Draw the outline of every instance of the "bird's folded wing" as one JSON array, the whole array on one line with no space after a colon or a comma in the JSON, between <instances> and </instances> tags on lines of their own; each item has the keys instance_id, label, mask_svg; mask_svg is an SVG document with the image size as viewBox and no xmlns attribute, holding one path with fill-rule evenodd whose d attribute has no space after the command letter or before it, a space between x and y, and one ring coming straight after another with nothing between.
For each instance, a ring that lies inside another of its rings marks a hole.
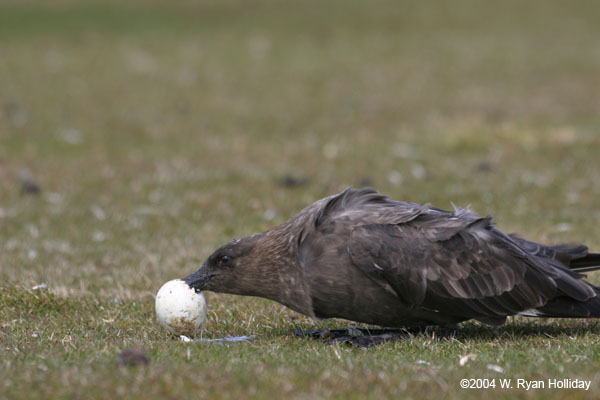
<instances>
[{"instance_id":1,"label":"bird's folded wing","mask_svg":"<svg viewBox=\"0 0 600 400\"><path fill-rule=\"evenodd\" d=\"M557 288L555 281L531 265L527 255L495 235L488 219L469 220L462 228L450 223L445 230L442 223L432 223L425 220L414 223L402 224L367 224L356 227L351 234L348 251L354 265L376 282L399 297L409 307L423 306L452 311L452 307L464 308L463 313L478 315L509 315L528 308L540 306L556 294Z\"/></svg>"}]
</instances>

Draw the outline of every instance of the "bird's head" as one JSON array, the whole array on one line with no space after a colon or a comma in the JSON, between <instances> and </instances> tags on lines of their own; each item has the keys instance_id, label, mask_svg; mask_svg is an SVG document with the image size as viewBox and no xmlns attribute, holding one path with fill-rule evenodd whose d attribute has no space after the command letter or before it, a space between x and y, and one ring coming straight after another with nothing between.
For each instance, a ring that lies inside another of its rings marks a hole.
<instances>
[{"instance_id":1,"label":"bird's head","mask_svg":"<svg viewBox=\"0 0 600 400\"><path fill-rule=\"evenodd\" d=\"M256 276L254 269L258 267L258 254L256 250L260 235L249 236L235 239L221 246L211 254L197 271L183 278L186 283L197 292L205 290L227 293L238 294L247 294L247 286L251 286L252 278Z\"/></svg>"},{"instance_id":2,"label":"bird's head","mask_svg":"<svg viewBox=\"0 0 600 400\"><path fill-rule=\"evenodd\" d=\"M182 279L197 292L204 290L232 294L263 297L283 304L296 311L309 315L314 316L312 305L302 270L298 261L296 234L290 233L290 224L284 223L265 232L232 240L220 247L210 255L199 270Z\"/></svg>"}]
</instances>

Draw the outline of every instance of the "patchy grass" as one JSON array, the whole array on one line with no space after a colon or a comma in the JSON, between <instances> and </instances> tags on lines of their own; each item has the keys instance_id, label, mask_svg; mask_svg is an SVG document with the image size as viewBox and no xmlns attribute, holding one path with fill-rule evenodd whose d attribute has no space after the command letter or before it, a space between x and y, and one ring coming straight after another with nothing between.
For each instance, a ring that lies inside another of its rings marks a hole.
<instances>
[{"instance_id":1,"label":"patchy grass","mask_svg":"<svg viewBox=\"0 0 600 400\"><path fill-rule=\"evenodd\" d=\"M205 337L258 334L252 343L220 344L182 343L170 337L154 322L153 295L164 281L191 273L214 248L230 238L264 230L290 217L308 203L348 186L370 185L395 198L449 207L451 201L493 215L500 228L542 242L583 242L599 250L600 98L597 4L538 1L485 4L462 0L446 6L432 3L362 2L205 1L199 2L97 2L65 0L40 4L33 2L0 2L0 363L0 398L134 397L305 398L456 398L503 397L596 398L600 389L599 326L595 321L517 320L495 329L468 322L455 339L437 339L428 334L365 351L294 337L294 329L347 326L345 321L313 321L266 300L207 293L209 314ZM460 389L461 378L579 378L593 381L591 390ZM117 353L129 347L144 347L151 361L148 367L116 368ZM22 195L19 177L31 180L43 188L39 195ZM288 175L307 182L290 188L280 183ZM475 353L476 359L461 367L459 357ZM31 289L44 282L49 289Z\"/></svg>"}]
</instances>

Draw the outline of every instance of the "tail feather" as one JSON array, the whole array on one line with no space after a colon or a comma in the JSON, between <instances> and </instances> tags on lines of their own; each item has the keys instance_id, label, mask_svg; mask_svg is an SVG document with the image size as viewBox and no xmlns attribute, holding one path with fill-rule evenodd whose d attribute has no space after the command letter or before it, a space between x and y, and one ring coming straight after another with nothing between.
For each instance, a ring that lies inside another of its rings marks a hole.
<instances>
[{"instance_id":1,"label":"tail feather","mask_svg":"<svg viewBox=\"0 0 600 400\"><path fill-rule=\"evenodd\" d=\"M562 245L547 246L537 243L528 241L512 234L510 236L514 242L526 251L539 257L555 260L572 270L576 272L586 272L600 270L600 253L590 253L587 246L583 245L574 246Z\"/></svg>"},{"instance_id":2,"label":"tail feather","mask_svg":"<svg viewBox=\"0 0 600 400\"><path fill-rule=\"evenodd\" d=\"M586 276L582 273L600 270L600 253L590 253L587 246L583 245L574 246L564 245L547 246L537 243L528 241L515 235L510 235L513 241L526 251L554 265L557 271L561 270L568 273L565 267L569 269L577 280ZM581 318L600 318L600 287L586 281L582 282L592 288L596 295L586 300L582 298L576 300L570 293L568 289L575 289L572 293L576 295L580 293L577 288L567 284L571 281L563 281L563 286L558 285L562 295L550 300L544 305L535 309L524 310L518 315L534 317Z\"/></svg>"},{"instance_id":3,"label":"tail feather","mask_svg":"<svg viewBox=\"0 0 600 400\"><path fill-rule=\"evenodd\" d=\"M569 264L569 268L575 271L580 272L587 272L591 271L600 270L600 253L587 253L584 257L578 258L571 260Z\"/></svg>"},{"instance_id":4,"label":"tail feather","mask_svg":"<svg viewBox=\"0 0 600 400\"><path fill-rule=\"evenodd\" d=\"M558 297L549 301L549 302L540 308L525 311L518 314L523 316L544 317L569 318L600 318L600 296L597 296L589 300L582 302L566 297Z\"/></svg>"}]
</instances>

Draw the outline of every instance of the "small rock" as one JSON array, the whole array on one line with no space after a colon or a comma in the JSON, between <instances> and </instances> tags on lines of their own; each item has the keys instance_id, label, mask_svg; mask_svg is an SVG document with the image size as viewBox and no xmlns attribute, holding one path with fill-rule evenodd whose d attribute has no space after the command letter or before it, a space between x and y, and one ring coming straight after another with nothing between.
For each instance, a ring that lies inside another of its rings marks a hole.
<instances>
[{"instance_id":1,"label":"small rock","mask_svg":"<svg viewBox=\"0 0 600 400\"><path fill-rule=\"evenodd\" d=\"M118 357L117 362L118 366L138 366L140 365L144 366L149 365L149 360L146 353L144 349L138 348L131 349L126 349L121 352Z\"/></svg>"},{"instance_id":2,"label":"small rock","mask_svg":"<svg viewBox=\"0 0 600 400\"><path fill-rule=\"evenodd\" d=\"M22 183L21 192L22 194L31 195L35 195L40 193L41 189L39 185L31 181L27 180L24 180L20 183Z\"/></svg>"},{"instance_id":3,"label":"small rock","mask_svg":"<svg viewBox=\"0 0 600 400\"><path fill-rule=\"evenodd\" d=\"M307 184L308 183L307 179L304 178L291 175L286 175L286 176L282 178L279 182L280 186L291 188L296 187L303 186Z\"/></svg>"},{"instance_id":4,"label":"small rock","mask_svg":"<svg viewBox=\"0 0 600 400\"><path fill-rule=\"evenodd\" d=\"M40 186L33 181L32 175L30 171L26 169L24 169L18 172L18 178L21 183L21 190L22 194L38 194L41 190Z\"/></svg>"}]
</instances>

